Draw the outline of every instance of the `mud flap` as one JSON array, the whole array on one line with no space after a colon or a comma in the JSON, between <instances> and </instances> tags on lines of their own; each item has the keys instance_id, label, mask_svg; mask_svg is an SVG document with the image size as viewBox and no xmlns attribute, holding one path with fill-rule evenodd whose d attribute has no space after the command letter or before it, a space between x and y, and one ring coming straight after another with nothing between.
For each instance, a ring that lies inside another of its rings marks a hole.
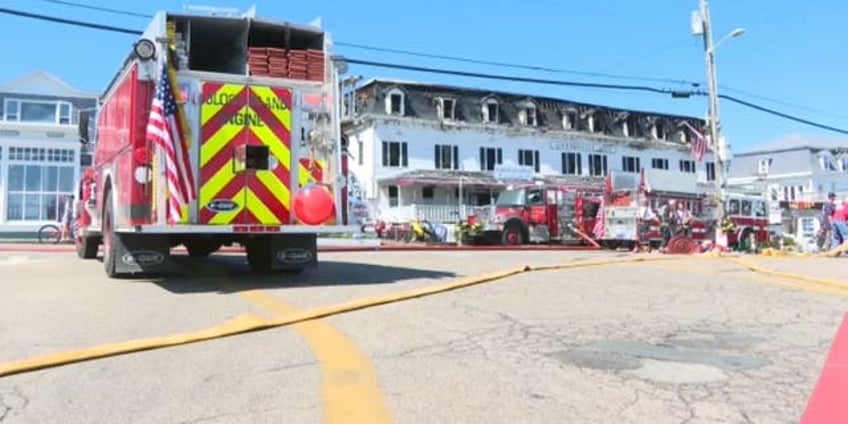
<instances>
[{"instance_id":1,"label":"mud flap","mask_svg":"<svg viewBox=\"0 0 848 424\"><path fill-rule=\"evenodd\" d=\"M116 233L114 236L115 274L162 274L172 272L175 268L170 256L170 242L168 236L148 235L142 235L127 233Z\"/></svg>"},{"instance_id":2,"label":"mud flap","mask_svg":"<svg viewBox=\"0 0 848 424\"><path fill-rule=\"evenodd\" d=\"M291 234L271 236L272 270L301 270L310 267L317 266L317 234Z\"/></svg>"}]
</instances>

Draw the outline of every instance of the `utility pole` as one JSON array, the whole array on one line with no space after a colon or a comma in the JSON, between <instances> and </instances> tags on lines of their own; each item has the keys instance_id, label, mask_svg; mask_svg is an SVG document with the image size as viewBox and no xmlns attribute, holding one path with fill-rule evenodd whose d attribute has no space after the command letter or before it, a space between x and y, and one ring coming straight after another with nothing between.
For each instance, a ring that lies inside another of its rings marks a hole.
<instances>
[{"instance_id":1,"label":"utility pole","mask_svg":"<svg viewBox=\"0 0 848 424\"><path fill-rule=\"evenodd\" d=\"M707 0L700 0L700 14L706 59L706 67L708 82L708 91L709 105L708 120L710 141L715 162L715 177L718 184L721 218L724 214L724 208L726 181L725 150L721 144L718 106L717 83L715 61L715 51L712 36L709 9Z\"/></svg>"}]
</instances>

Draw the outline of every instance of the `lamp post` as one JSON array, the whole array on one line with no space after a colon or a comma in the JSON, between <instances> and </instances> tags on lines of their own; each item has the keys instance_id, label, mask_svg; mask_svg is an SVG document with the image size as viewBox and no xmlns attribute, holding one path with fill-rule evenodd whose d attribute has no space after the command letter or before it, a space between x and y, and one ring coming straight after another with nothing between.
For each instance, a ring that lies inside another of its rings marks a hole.
<instances>
[{"instance_id":1,"label":"lamp post","mask_svg":"<svg viewBox=\"0 0 848 424\"><path fill-rule=\"evenodd\" d=\"M735 29L720 39L717 43L713 43L709 12L707 0L700 0L700 10L693 15L693 35L703 35L708 83L709 110L708 114L709 134L715 162L715 177L719 187L719 200L721 204L721 219L724 214L724 203L726 195L726 178L728 170L729 154L728 149L720 139L720 129L717 84L715 60L715 50L728 39L738 37L745 33L745 29L741 28Z\"/></svg>"}]
</instances>

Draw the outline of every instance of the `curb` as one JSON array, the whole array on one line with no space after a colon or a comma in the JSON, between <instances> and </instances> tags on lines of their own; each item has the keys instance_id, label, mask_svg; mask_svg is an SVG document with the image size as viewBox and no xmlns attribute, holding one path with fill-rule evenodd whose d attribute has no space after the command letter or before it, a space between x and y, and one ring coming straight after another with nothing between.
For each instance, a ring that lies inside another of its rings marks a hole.
<instances>
[{"instance_id":1,"label":"curb","mask_svg":"<svg viewBox=\"0 0 848 424\"><path fill-rule=\"evenodd\" d=\"M523 246L481 246L409 245L384 245L380 246L318 246L318 251L330 253L335 252L359 252L376 251L392 252L415 251L595 251L600 249L590 246L529 245ZM0 252L52 253L57 252L74 252L76 248L72 245L49 245L27 244L22 243L13 245L0 245ZM224 247L217 252L227 254L244 253L244 249L240 247ZM177 252L184 252L185 248L179 247L171 250Z\"/></svg>"}]
</instances>

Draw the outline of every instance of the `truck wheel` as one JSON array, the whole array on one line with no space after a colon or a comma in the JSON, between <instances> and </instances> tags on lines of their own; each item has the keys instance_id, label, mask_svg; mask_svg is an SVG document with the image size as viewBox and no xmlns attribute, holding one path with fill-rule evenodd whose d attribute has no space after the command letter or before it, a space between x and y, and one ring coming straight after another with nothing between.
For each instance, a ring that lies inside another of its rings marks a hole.
<instances>
[{"instance_id":1,"label":"truck wheel","mask_svg":"<svg viewBox=\"0 0 848 424\"><path fill-rule=\"evenodd\" d=\"M263 238L258 238L253 240L246 245L247 260L251 270L257 273L268 273L271 269L271 244L269 239Z\"/></svg>"},{"instance_id":2,"label":"truck wheel","mask_svg":"<svg viewBox=\"0 0 848 424\"><path fill-rule=\"evenodd\" d=\"M522 230L518 225L513 225L506 228L503 233L502 238L502 243L505 245L519 245L523 244L523 237Z\"/></svg>"},{"instance_id":3,"label":"truck wheel","mask_svg":"<svg viewBox=\"0 0 848 424\"><path fill-rule=\"evenodd\" d=\"M103 261L105 271L108 277L113 278L118 277L117 268L117 264L115 240L113 211L111 199L112 194L110 190L104 199L103 228L103 236L104 252Z\"/></svg>"},{"instance_id":4,"label":"truck wheel","mask_svg":"<svg viewBox=\"0 0 848 424\"><path fill-rule=\"evenodd\" d=\"M84 233L75 237L76 252L77 252L79 258L84 259L95 259L98 252L99 244L96 238L88 236Z\"/></svg>"}]
</instances>

